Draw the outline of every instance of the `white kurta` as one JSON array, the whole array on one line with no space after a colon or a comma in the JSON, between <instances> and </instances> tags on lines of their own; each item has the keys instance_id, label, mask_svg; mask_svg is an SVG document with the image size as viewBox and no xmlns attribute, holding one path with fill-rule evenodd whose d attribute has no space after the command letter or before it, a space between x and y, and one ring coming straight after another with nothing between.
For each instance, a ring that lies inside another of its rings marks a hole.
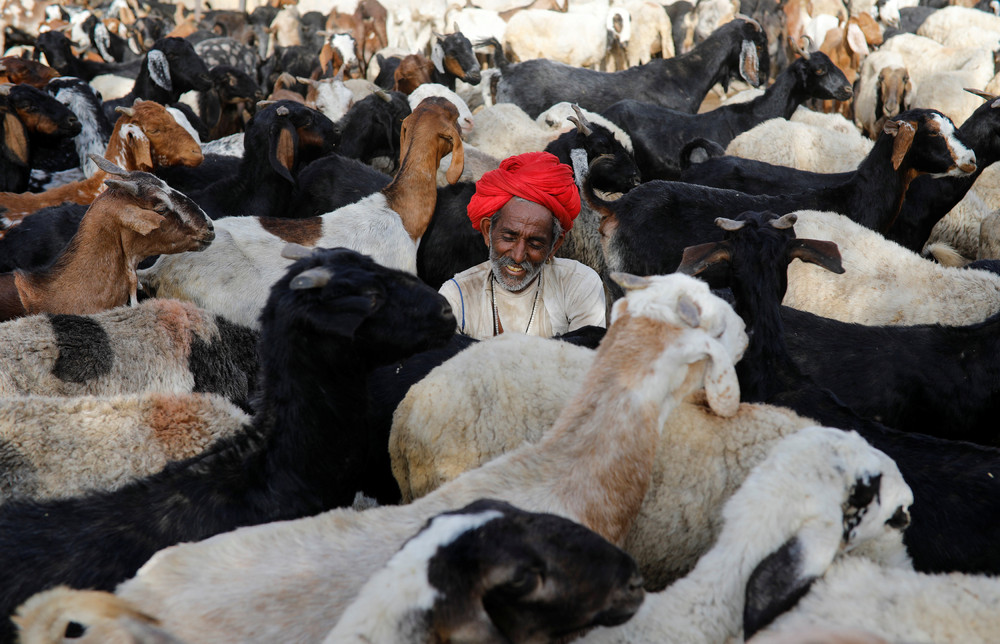
<instances>
[{"instance_id":1,"label":"white kurta","mask_svg":"<svg viewBox=\"0 0 1000 644\"><path fill-rule=\"evenodd\" d=\"M440 292L449 302L456 317L459 331L479 339L492 337L494 333L493 303L495 298L497 313L504 332L514 332L546 337L562 334L587 325L606 326L606 311L603 283L596 271L581 263L567 258L554 258L544 264L540 274L529 287L518 293L512 293L502 288L499 283L494 283L491 295L490 262L486 261L456 275L441 286Z\"/></svg>"}]
</instances>

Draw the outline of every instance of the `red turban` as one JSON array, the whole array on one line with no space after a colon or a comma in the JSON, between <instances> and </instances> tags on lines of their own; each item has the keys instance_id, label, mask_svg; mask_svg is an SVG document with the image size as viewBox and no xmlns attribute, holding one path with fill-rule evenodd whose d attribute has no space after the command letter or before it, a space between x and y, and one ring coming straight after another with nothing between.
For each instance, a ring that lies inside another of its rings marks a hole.
<instances>
[{"instance_id":1,"label":"red turban","mask_svg":"<svg viewBox=\"0 0 1000 644\"><path fill-rule=\"evenodd\" d=\"M575 183L572 169L559 161L555 155L547 152L531 152L510 157L502 161L498 169L484 173L476 185L476 191L468 206L467 212L474 229L480 230L482 218L490 217L503 207L512 197L518 196L546 207L559 221L564 231L569 231L579 213L581 205L578 189Z\"/></svg>"}]
</instances>

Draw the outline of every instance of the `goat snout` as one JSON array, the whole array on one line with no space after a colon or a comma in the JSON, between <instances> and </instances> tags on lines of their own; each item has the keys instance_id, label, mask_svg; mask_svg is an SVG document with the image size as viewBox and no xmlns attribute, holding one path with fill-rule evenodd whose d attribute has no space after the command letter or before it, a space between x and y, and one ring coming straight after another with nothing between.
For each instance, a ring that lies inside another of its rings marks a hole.
<instances>
[{"instance_id":1,"label":"goat snout","mask_svg":"<svg viewBox=\"0 0 1000 644\"><path fill-rule=\"evenodd\" d=\"M462 80L467 83L475 85L481 81L481 72L478 70L470 70L465 76Z\"/></svg>"},{"instance_id":2,"label":"goat snout","mask_svg":"<svg viewBox=\"0 0 1000 644\"><path fill-rule=\"evenodd\" d=\"M643 586L643 579L640 573L634 572L626 583L614 591L610 598L609 605L605 610L596 615L593 624L607 626L614 626L624 623L636 613L644 600L645 592Z\"/></svg>"},{"instance_id":3,"label":"goat snout","mask_svg":"<svg viewBox=\"0 0 1000 644\"><path fill-rule=\"evenodd\" d=\"M906 508L901 505L887 522L886 522L890 527L901 530L905 529L910 524L910 515Z\"/></svg>"}]
</instances>

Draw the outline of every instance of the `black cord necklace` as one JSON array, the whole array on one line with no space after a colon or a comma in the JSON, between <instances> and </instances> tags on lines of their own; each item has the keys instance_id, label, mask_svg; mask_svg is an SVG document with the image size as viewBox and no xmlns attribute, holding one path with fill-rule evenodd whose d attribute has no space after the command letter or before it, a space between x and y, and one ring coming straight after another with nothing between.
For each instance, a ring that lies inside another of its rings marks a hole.
<instances>
[{"instance_id":1,"label":"black cord necklace","mask_svg":"<svg viewBox=\"0 0 1000 644\"><path fill-rule=\"evenodd\" d=\"M496 278L491 271L490 278L491 301L493 314L493 335L496 336L504 330L500 321L495 298L495 286ZM538 277L539 282L534 297L532 306L527 325L524 332L527 335L533 319L540 293L542 289L542 276L540 271Z\"/></svg>"}]
</instances>

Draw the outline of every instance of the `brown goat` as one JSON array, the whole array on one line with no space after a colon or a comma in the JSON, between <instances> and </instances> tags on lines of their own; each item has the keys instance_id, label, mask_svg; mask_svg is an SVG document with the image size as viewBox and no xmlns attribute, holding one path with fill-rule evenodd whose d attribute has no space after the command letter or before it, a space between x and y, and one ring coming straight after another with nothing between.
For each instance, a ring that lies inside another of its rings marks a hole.
<instances>
[{"instance_id":1,"label":"brown goat","mask_svg":"<svg viewBox=\"0 0 1000 644\"><path fill-rule=\"evenodd\" d=\"M32 272L18 270L0 275L0 322L36 313L72 314L92 314L129 303L136 304L138 283L136 268L141 260L152 255L204 250L215 237L213 224L193 200L173 189L153 175L143 172L128 172L101 157L90 155L101 169L123 179L106 179L109 188L96 198L82 219L78 231L53 264L44 269Z\"/></svg>"},{"instance_id":2,"label":"brown goat","mask_svg":"<svg viewBox=\"0 0 1000 644\"><path fill-rule=\"evenodd\" d=\"M153 101L137 100L132 107L120 107L115 110L121 114L111 135L104 157L128 171L153 171L156 167L180 165L191 167L199 165L203 159L201 148L188 132L178 124L163 106ZM8 223L18 222L28 215L42 208L68 202L86 205L91 203L105 188L106 173L100 170L87 179L62 185L40 193L20 193L0 192L0 207L6 208L4 215Z\"/></svg>"},{"instance_id":3,"label":"brown goat","mask_svg":"<svg viewBox=\"0 0 1000 644\"><path fill-rule=\"evenodd\" d=\"M854 84L863 60L869 53L871 48L882 44L883 38L877 22L868 13L862 13L857 16L852 16L837 28L828 31L819 50L827 55L831 60L844 74L850 84ZM853 119L853 102L827 100L822 103L824 113L839 112L849 119Z\"/></svg>"},{"instance_id":4,"label":"brown goat","mask_svg":"<svg viewBox=\"0 0 1000 644\"><path fill-rule=\"evenodd\" d=\"M390 208L398 213L408 234L415 242L424 234L434 212L437 197L436 174L442 158L451 152L453 161L446 174L448 183L453 184L458 181L464 168L464 151L460 130L457 124L458 110L449 100L439 97L428 97L415 107L409 116L403 119L400 142L400 167L394 179L382 192Z\"/></svg>"},{"instance_id":5,"label":"brown goat","mask_svg":"<svg viewBox=\"0 0 1000 644\"><path fill-rule=\"evenodd\" d=\"M433 63L421 54L411 54L402 58L394 73L394 83L393 90L401 92L409 96L419 85L431 82L431 75L433 68Z\"/></svg>"},{"instance_id":6,"label":"brown goat","mask_svg":"<svg viewBox=\"0 0 1000 644\"><path fill-rule=\"evenodd\" d=\"M51 79L60 75L56 70L36 61L11 56L0 58L0 83L27 84L42 90Z\"/></svg>"}]
</instances>

